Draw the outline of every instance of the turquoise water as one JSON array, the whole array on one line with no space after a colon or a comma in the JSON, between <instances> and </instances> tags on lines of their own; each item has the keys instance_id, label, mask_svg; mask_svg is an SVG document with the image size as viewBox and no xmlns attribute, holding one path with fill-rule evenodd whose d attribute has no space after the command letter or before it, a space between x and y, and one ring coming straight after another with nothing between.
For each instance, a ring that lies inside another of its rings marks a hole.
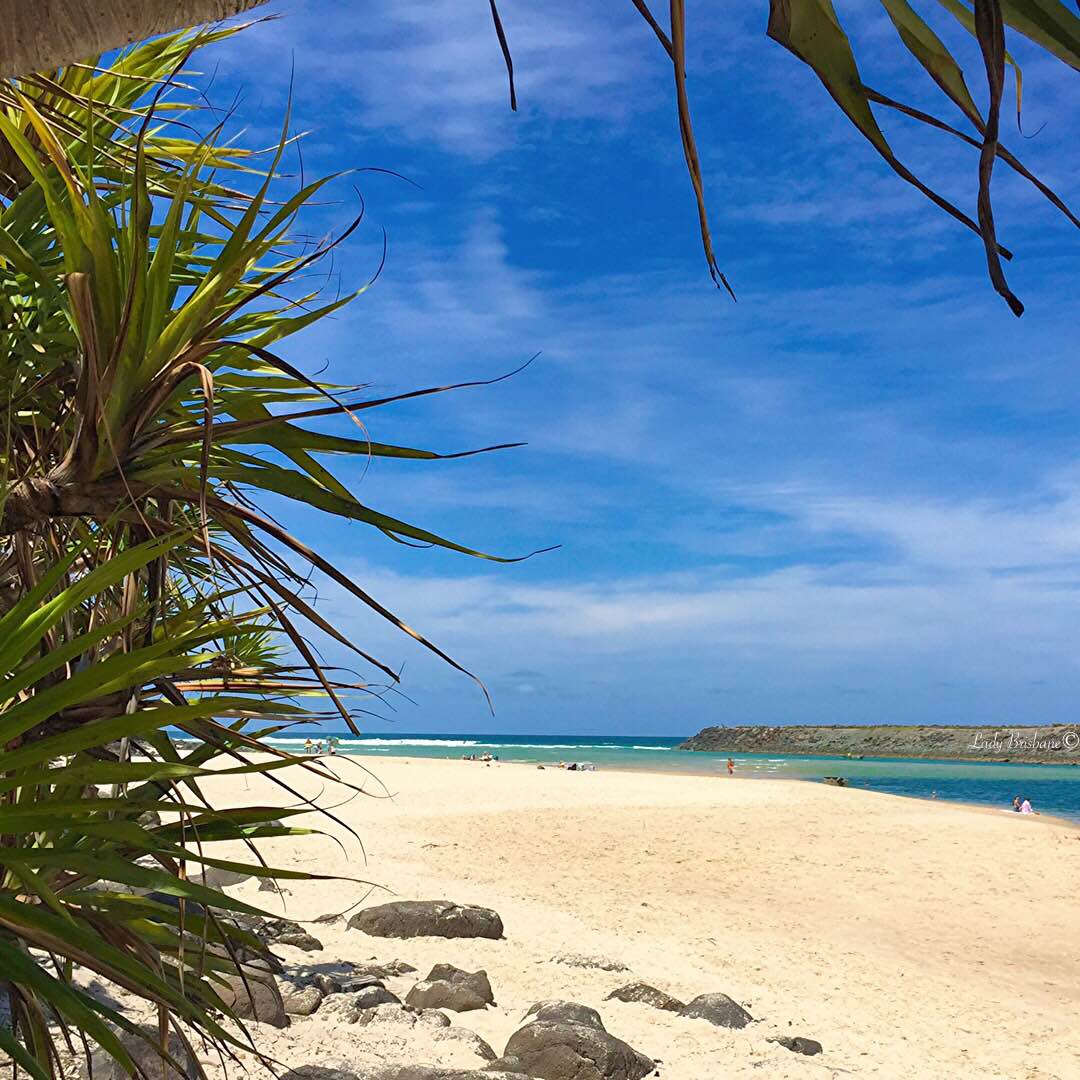
<instances>
[{"instance_id":1,"label":"turquoise water","mask_svg":"<svg viewBox=\"0 0 1080 1080\"><path fill-rule=\"evenodd\" d=\"M843 757L737 753L734 757L736 776L773 777L819 781L826 775L844 776L850 786L912 797L930 798L1008 808L1016 795L1029 798L1037 811L1080 821L1080 766L1033 765L875 758L856 760ZM590 762L600 769L618 768L715 775L726 771L727 754L676 750L679 738L590 736L430 735L396 733L361 737L341 735L337 752L354 756L376 757L387 755L439 758L452 758L489 753L503 761L537 763ZM304 736L270 740L295 751L304 747Z\"/></svg>"}]
</instances>

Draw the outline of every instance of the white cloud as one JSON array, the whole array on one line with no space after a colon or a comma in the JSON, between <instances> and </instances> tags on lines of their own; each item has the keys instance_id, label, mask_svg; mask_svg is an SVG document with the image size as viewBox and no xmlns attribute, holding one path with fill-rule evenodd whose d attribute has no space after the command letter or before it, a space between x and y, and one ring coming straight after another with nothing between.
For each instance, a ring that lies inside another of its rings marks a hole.
<instances>
[{"instance_id":1,"label":"white cloud","mask_svg":"<svg viewBox=\"0 0 1080 1080\"><path fill-rule=\"evenodd\" d=\"M1059 483L1034 516L1023 503L887 504L884 500L843 497L799 499L802 528L860 534L863 540L887 543L891 557L813 565L789 550L787 565L756 571L721 562L687 571L566 579L573 553L549 556L527 566L480 573L462 562L461 575L413 576L360 563L350 565L350 574L410 623L460 658L490 672L541 670L558 681L586 671L614 683L632 657L643 678L649 668L691 668L697 679L720 666L802 679L816 687L855 667L871 671L873 680L894 678L898 670L917 683L936 670L955 678L988 682L1080 673L1075 643L1080 632L1080 485L1064 490ZM373 638L394 657L415 653L335 590L323 594L328 612L365 642ZM532 677L515 680L522 693L541 692L540 682ZM536 580L547 569L562 580Z\"/></svg>"},{"instance_id":2,"label":"white cloud","mask_svg":"<svg viewBox=\"0 0 1080 1080\"><path fill-rule=\"evenodd\" d=\"M442 148L479 160L511 144L534 119L588 117L620 122L654 79L661 79L665 69L658 46L630 7L612 19L602 7L567 3L536 4L503 0L500 11L513 56L519 114L510 114L507 74L487 4L463 4L457 0L415 0L409 3L350 5L336 8L331 26L321 6L300 3L280 21L260 28L250 37L268 56L294 46L299 82L318 81L322 93L335 93L335 116L350 115L356 126L394 129L401 137L414 142L436 141Z\"/></svg>"}]
</instances>

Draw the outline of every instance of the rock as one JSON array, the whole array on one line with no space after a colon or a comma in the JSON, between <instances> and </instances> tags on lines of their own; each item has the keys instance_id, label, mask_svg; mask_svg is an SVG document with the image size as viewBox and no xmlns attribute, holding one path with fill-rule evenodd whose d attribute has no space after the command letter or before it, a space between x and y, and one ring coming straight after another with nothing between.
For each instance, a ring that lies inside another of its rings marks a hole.
<instances>
[{"instance_id":1,"label":"rock","mask_svg":"<svg viewBox=\"0 0 1080 1080\"><path fill-rule=\"evenodd\" d=\"M451 1027L450 1031L455 1032L467 1042L477 1055L492 1063L499 1058L494 1050L482 1037L468 1029Z\"/></svg>"},{"instance_id":2,"label":"rock","mask_svg":"<svg viewBox=\"0 0 1080 1080\"><path fill-rule=\"evenodd\" d=\"M287 919L265 919L261 917L234 913L229 917L237 926L253 934L265 945L289 945L307 951L321 951L323 947L322 942L307 932L301 924Z\"/></svg>"},{"instance_id":3,"label":"rock","mask_svg":"<svg viewBox=\"0 0 1080 1080\"><path fill-rule=\"evenodd\" d=\"M137 823L146 829L155 829L161 826L162 822L160 815L156 810L148 810L138 816Z\"/></svg>"},{"instance_id":4,"label":"rock","mask_svg":"<svg viewBox=\"0 0 1080 1080\"><path fill-rule=\"evenodd\" d=\"M327 913L317 917L317 918L312 921L317 924L331 924L344 919L344 916L338 913Z\"/></svg>"},{"instance_id":5,"label":"rock","mask_svg":"<svg viewBox=\"0 0 1080 1080\"><path fill-rule=\"evenodd\" d=\"M291 895L290 890L283 888L275 879L263 877L260 880L258 891L263 892L272 892L279 895Z\"/></svg>"},{"instance_id":6,"label":"rock","mask_svg":"<svg viewBox=\"0 0 1080 1080\"><path fill-rule=\"evenodd\" d=\"M391 1027L401 1027L410 1028L419 1024L431 1028L450 1027L450 1020L439 1010L415 1010L399 1004L388 1003L359 1011L354 1022L362 1026Z\"/></svg>"},{"instance_id":7,"label":"rock","mask_svg":"<svg viewBox=\"0 0 1080 1080\"><path fill-rule=\"evenodd\" d=\"M340 1016L340 1023L358 1023L362 1013L387 1004L401 1008L401 1003L398 997L381 985L373 985L359 991L335 994L325 998L320 1009L320 1017Z\"/></svg>"},{"instance_id":8,"label":"rock","mask_svg":"<svg viewBox=\"0 0 1080 1080\"><path fill-rule=\"evenodd\" d=\"M341 982L338 986L338 992L353 993L372 987L380 987L384 984L381 978L373 976L363 976L359 977L351 977Z\"/></svg>"},{"instance_id":9,"label":"rock","mask_svg":"<svg viewBox=\"0 0 1080 1080\"><path fill-rule=\"evenodd\" d=\"M687 1017L704 1019L716 1026L739 1029L743 1028L753 1021L753 1017L734 1000L722 993L708 993L697 996L680 1010L680 1015Z\"/></svg>"},{"instance_id":10,"label":"rock","mask_svg":"<svg viewBox=\"0 0 1080 1080\"><path fill-rule=\"evenodd\" d=\"M401 1005L401 999L381 985L371 985L350 995L356 1008L360 1010L371 1009L384 1004L390 1004Z\"/></svg>"},{"instance_id":11,"label":"rock","mask_svg":"<svg viewBox=\"0 0 1080 1080\"><path fill-rule=\"evenodd\" d=\"M678 1012L684 1008L684 1003L661 990L640 981L635 981L618 988L606 996L605 1000L617 1000L630 1003L640 1003L665 1011Z\"/></svg>"},{"instance_id":12,"label":"rock","mask_svg":"<svg viewBox=\"0 0 1080 1080\"><path fill-rule=\"evenodd\" d=\"M254 875L244 872L240 872L214 867L207 867L202 871L192 876L191 880L198 884L218 890L242 883L250 879Z\"/></svg>"},{"instance_id":13,"label":"rock","mask_svg":"<svg viewBox=\"0 0 1080 1080\"><path fill-rule=\"evenodd\" d=\"M448 901L399 901L364 909L348 919L348 927L377 937L408 938L427 936L449 938L477 938L500 939L503 934L503 924L497 913L489 909L472 905L458 905Z\"/></svg>"},{"instance_id":14,"label":"rock","mask_svg":"<svg viewBox=\"0 0 1080 1080\"><path fill-rule=\"evenodd\" d=\"M526 1075L543 1080L640 1080L654 1070L655 1062L597 1026L573 1022L536 1020L521 1028L510 1037L504 1052L504 1058L519 1058Z\"/></svg>"},{"instance_id":15,"label":"rock","mask_svg":"<svg viewBox=\"0 0 1080 1080\"><path fill-rule=\"evenodd\" d=\"M419 982L410 990L405 1000L408 1005L420 1008L444 1008L459 1012L481 1009L495 1002L487 974L483 970L471 973L447 964L436 964L426 978Z\"/></svg>"},{"instance_id":16,"label":"rock","mask_svg":"<svg viewBox=\"0 0 1080 1080\"><path fill-rule=\"evenodd\" d=\"M342 985L339 980L325 973L319 973L314 974L311 979L310 984L318 988L322 993L324 997L332 994L336 994L342 992Z\"/></svg>"},{"instance_id":17,"label":"rock","mask_svg":"<svg viewBox=\"0 0 1080 1080\"><path fill-rule=\"evenodd\" d=\"M372 977L379 980L391 977L396 977L414 973L418 970L413 966L403 961L396 959L383 964L375 963L357 964L353 966L352 970L355 977L363 978Z\"/></svg>"},{"instance_id":18,"label":"rock","mask_svg":"<svg viewBox=\"0 0 1080 1080\"><path fill-rule=\"evenodd\" d=\"M202 1074L198 1061L187 1049L180 1037L173 1032L169 1033L165 1049L181 1068L164 1061L153 1047L160 1045L157 1026L143 1025L138 1029L151 1043L128 1032L117 1032L119 1040L131 1056L139 1074L159 1080L193 1080ZM128 1075L116 1061L99 1049L91 1058L93 1080L129 1080Z\"/></svg>"},{"instance_id":19,"label":"rock","mask_svg":"<svg viewBox=\"0 0 1080 1080\"><path fill-rule=\"evenodd\" d=\"M323 943L308 932L282 934L273 940L272 945L288 945L309 952L323 950Z\"/></svg>"},{"instance_id":20,"label":"rock","mask_svg":"<svg viewBox=\"0 0 1080 1080\"><path fill-rule=\"evenodd\" d=\"M766 1041L778 1044L793 1052L809 1056L817 1055L823 1052L822 1044L815 1040L800 1036L779 1036L770 1038Z\"/></svg>"},{"instance_id":21,"label":"rock","mask_svg":"<svg viewBox=\"0 0 1080 1080\"><path fill-rule=\"evenodd\" d=\"M301 935L306 933L303 926L295 921L283 918L262 919L256 917L248 928L266 943L273 943L288 935Z\"/></svg>"},{"instance_id":22,"label":"rock","mask_svg":"<svg viewBox=\"0 0 1080 1080\"><path fill-rule=\"evenodd\" d=\"M606 1030L600 1015L595 1009L572 1001L555 999L541 1001L532 1005L525 1015L527 1019L557 1022L574 1022L596 1027L602 1031Z\"/></svg>"},{"instance_id":23,"label":"rock","mask_svg":"<svg viewBox=\"0 0 1080 1080\"><path fill-rule=\"evenodd\" d=\"M490 1064L483 1067L485 1071L489 1070L493 1072L498 1072L516 1074L524 1074L524 1065L518 1057L504 1055L491 1062Z\"/></svg>"},{"instance_id":24,"label":"rock","mask_svg":"<svg viewBox=\"0 0 1080 1080\"><path fill-rule=\"evenodd\" d=\"M245 963L243 977L240 973L224 975L227 986L217 988L224 1002L242 1019L251 1019L280 1028L287 1027L288 1021L283 999L271 972Z\"/></svg>"},{"instance_id":25,"label":"rock","mask_svg":"<svg viewBox=\"0 0 1080 1080\"><path fill-rule=\"evenodd\" d=\"M308 1016L314 1013L322 1003L324 995L317 986L312 985L305 988L283 995L283 1004L285 1012L292 1016Z\"/></svg>"},{"instance_id":26,"label":"rock","mask_svg":"<svg viewBox=\"0 0 1080 1080\"><path fill-rule=\"evenodd\" d=\"M573 953L563 953L551 956L551 962L578 968L592 969L613 972L623 972L629 970L624 964L619 961L607 957Z\"/></svg>"}]
</instances>

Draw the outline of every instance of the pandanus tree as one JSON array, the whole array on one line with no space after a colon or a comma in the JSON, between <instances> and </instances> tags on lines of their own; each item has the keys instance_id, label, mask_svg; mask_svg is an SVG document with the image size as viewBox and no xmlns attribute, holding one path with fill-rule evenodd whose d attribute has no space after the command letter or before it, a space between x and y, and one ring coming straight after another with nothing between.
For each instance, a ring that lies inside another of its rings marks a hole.
<instances>
[{"instance_id":1,"label":"pandanus tree","mask_svg":"<svg viewBox=\"0 0 1080 1080\"><path fill-rule=\"evenodd\" d=\"M373 687L320 665L308 636L314 631L353 651L383 686L395 673L320 615L305 587L313 570L453 664L452 660L259 506L265 496L368 525L390 539L481 554L367 506L320 460L327 454L431 460L436 452L375 442L367 416L399 399L318 382L277 354L278 343L355 299L304 291L311 269L359 224L316 246L293 241L298 216L331 178L292 187L280 176L289 128L265 157L224 146L220 125L193 137L203 117L182 70L197 49L237 30L166 36L121 54L104 68L90 62L21 78L0 86L0 144L8 167L0 207L0 414L3 418L3 474L0 492L0 986L9 1020L0 1024L0 1049L39 1079L63 1073L65 1047L98 1046L130 1072L140 1038L175 1058L177 1042L199 1035L227 1052L246 1042L232 1017L221 974L262 946L225 914L255 910L207 886L205 868L239 869L266 878L306 876L265 866L254 848L259 838L293 834L288 817L310 806L217 808L199 783L210 769L261 774L293 792L282 770L292 765L333 779L322 766L266 744L265 737L299 721L334 714L351 727ZM112 1004L79 988L78 972L88 972L156 1007L159 1022L149 1033ZM251 845L248 858L222 858L220 841Z\"/></svg>"}]
</instances>

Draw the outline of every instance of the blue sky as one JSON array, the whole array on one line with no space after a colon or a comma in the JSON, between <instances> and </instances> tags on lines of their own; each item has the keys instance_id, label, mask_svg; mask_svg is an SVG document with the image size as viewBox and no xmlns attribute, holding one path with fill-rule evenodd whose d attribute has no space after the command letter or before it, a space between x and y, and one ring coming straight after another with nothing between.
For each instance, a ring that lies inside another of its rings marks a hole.
<instances>
[{"instance_id":1,"label":"blue sky","mask_svg":"<svg viewBox=\"0 0 1080 1080\"><path fill-rule=\"evenodd\" d=\"M1033 191L999 166L994 185L1000 238L1018 254L1007 273L1029 311L1017 321L987 284L980 241L900 183L842 119L810 72L764 36L765 3L691 12L690 91L719 261L740 297L736 305L711 286L704 267L663 54L629 3L500 4L516 63L520 113L510 114L501 57L482 5L412 0L391 5L271 4L281 17L216 50L215 101L238 100L250 144L274 140L294 64L294 114L307 174L369 166L399 171L420 186L368 172L341 183L316 225L342 227L356 210L350 183L361 185L369 214L364 230L334 260L341 286L357 286L374 271L387 229L389 260L377 283L344 313L293 342L288 355L313 372L390 391L501 374L542 353L514 380L371 415L372 437L447 451L521 439L523 449L451 462L346 464L338 471L368 504L484 550L513 555L557 543L561 549L509 567L394 545L368 529L286 514L289 524L485 681L496 700L493 718L476 688L324 584L320 604L363 645L403 669L408 696L377 730L684 733L714 722L1068 722L1080 697L1080 380L1077 371L1077 233ZM1009 118L1005 138L1044 179L1075 204L1077 92L1069 71L1011 42L1025 73L1023 138ZM946 114L920 70L900 57L890 24L867 4L845 4L868 84ZM974 214L976 153L900 118L884 117L890 139L915 169ZM956 35L974 91L982 86L977 48Z\"/></svg>"}]
</instances>

